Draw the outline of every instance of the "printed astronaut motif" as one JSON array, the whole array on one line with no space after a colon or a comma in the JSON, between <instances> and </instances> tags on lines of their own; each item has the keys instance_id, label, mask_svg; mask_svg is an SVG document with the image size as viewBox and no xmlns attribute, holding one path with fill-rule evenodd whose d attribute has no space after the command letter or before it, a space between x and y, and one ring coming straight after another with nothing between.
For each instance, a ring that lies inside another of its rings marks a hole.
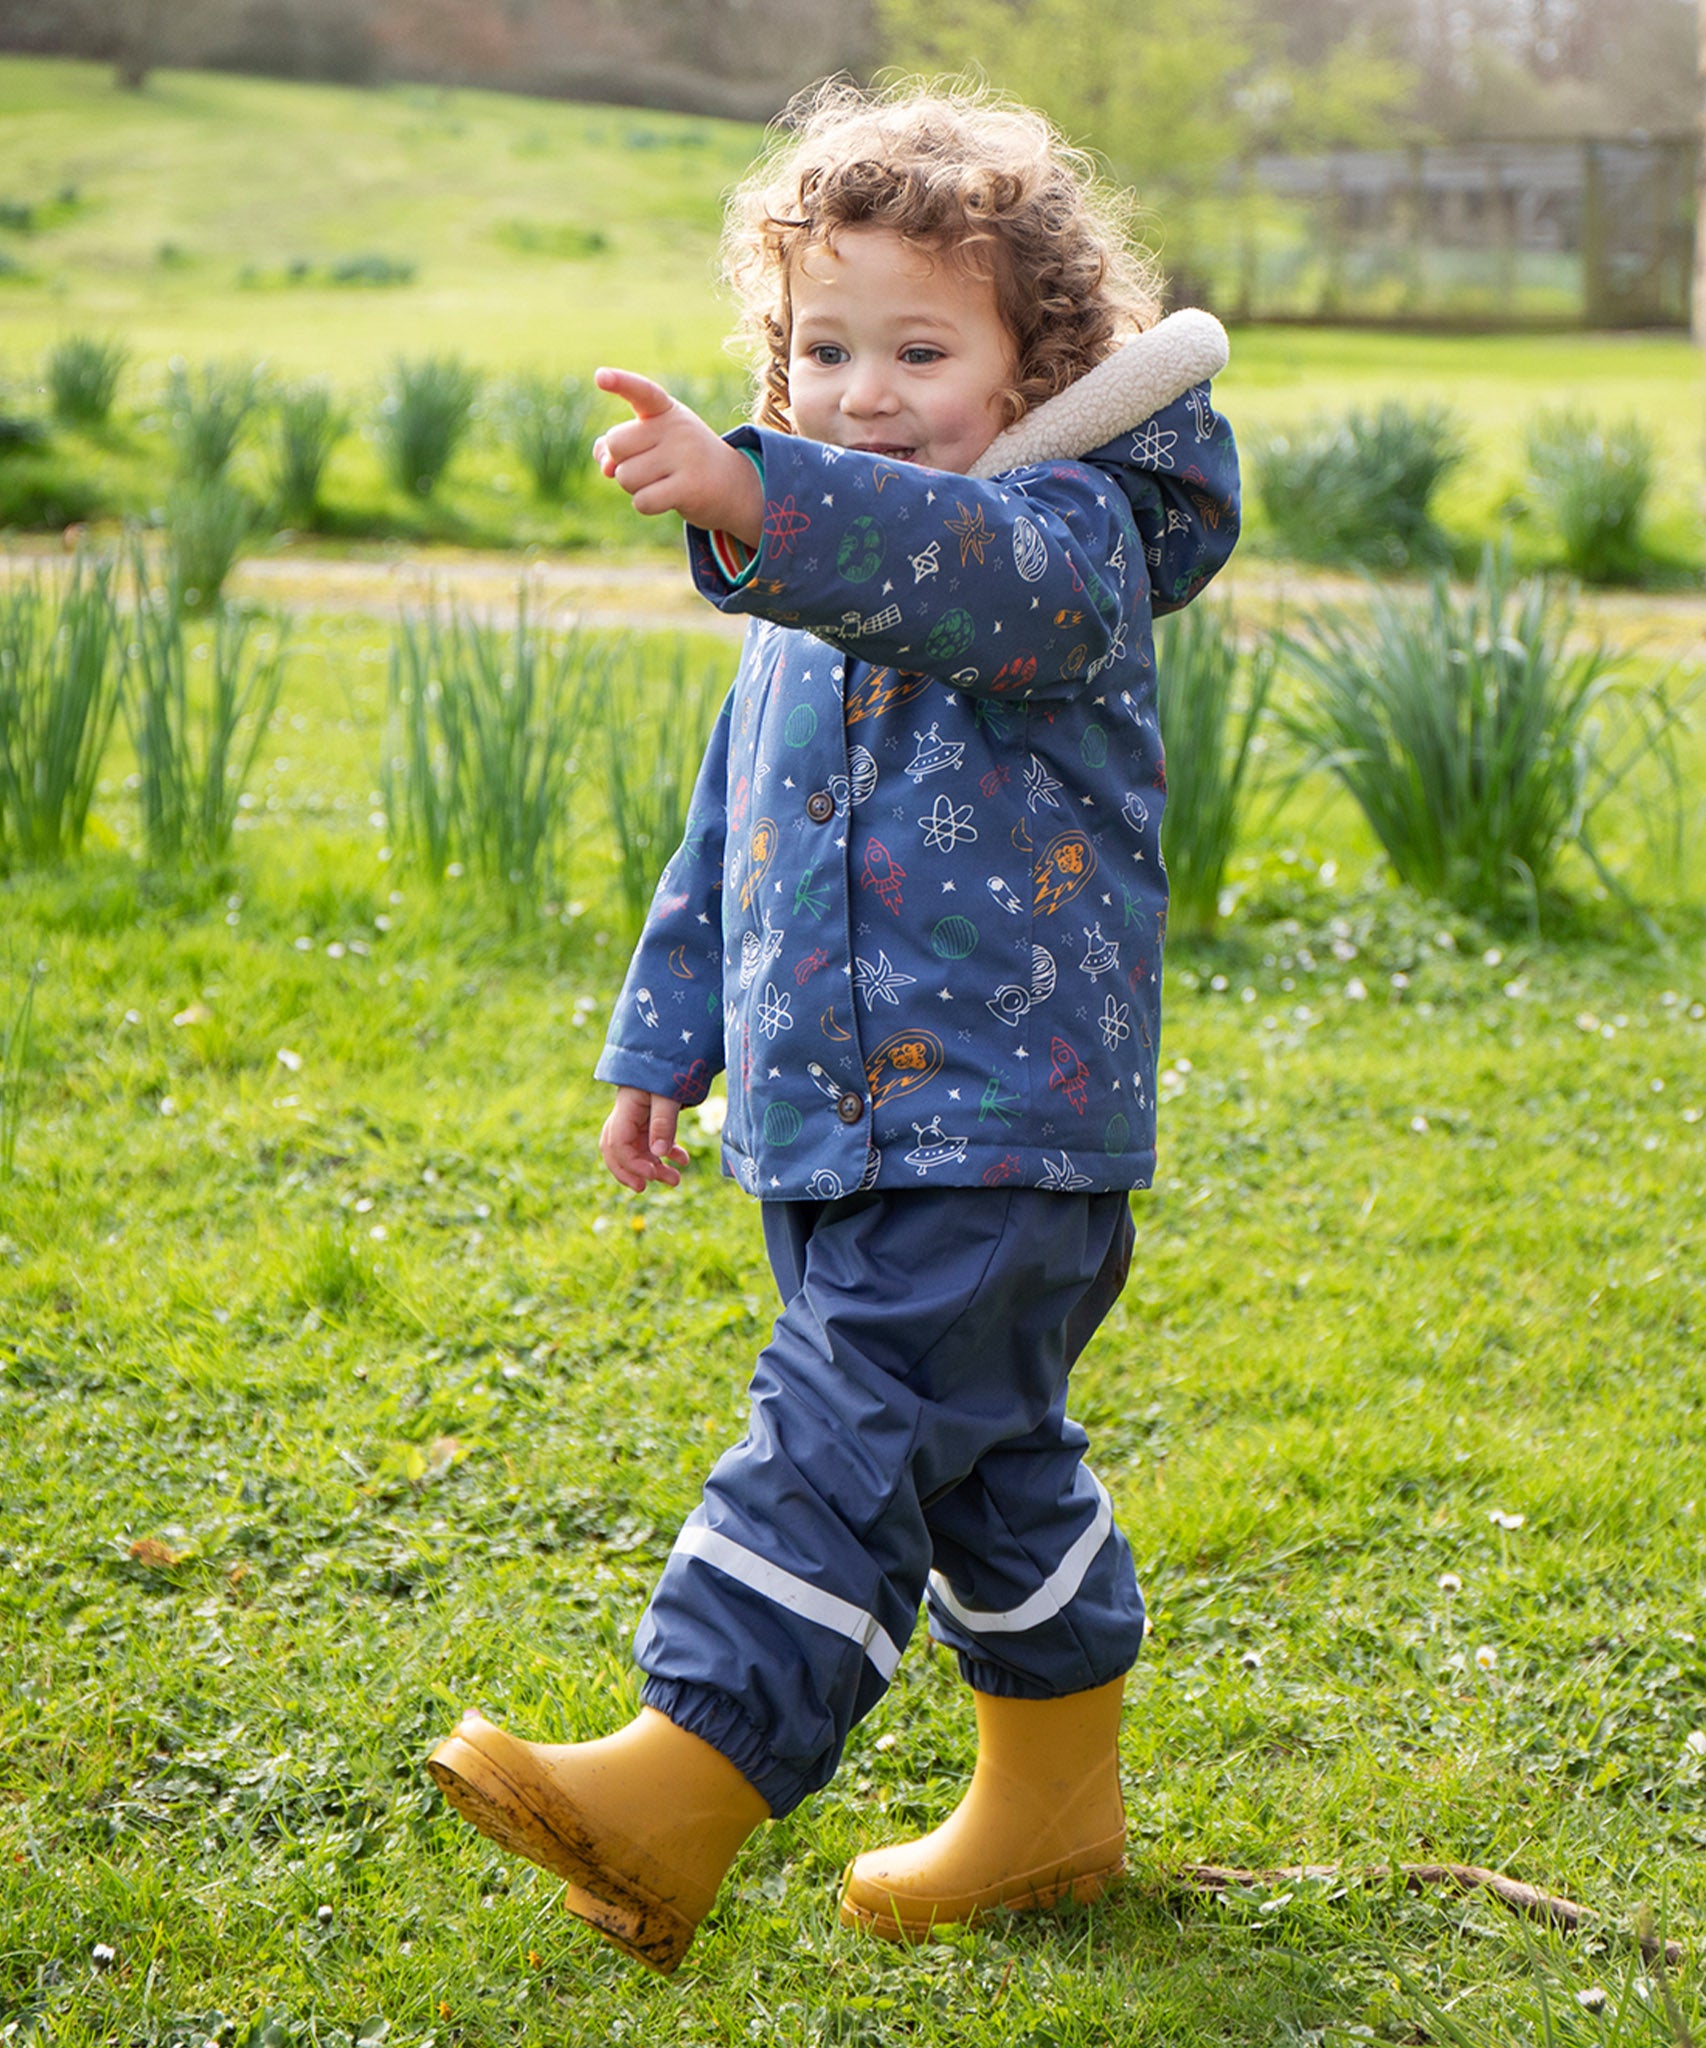
<instances>
[{"instance_id":1,"label":"printed astronaut motif","mask_svg":"<svg viewBox=\"0 0 1706 2048\"><path fill-rule=\"evenodd\" d=\"M1166 880L1159 849L1166 780L1157 718L1151 616L1187 603L1229 556L1239 525L1233 437L1202 386L1083 461L1037 464L983 482L744 426L728 438L761 458L766 500L762 549L742 582L730 584L703 532L687 536L695 584L722 611L752 614L738 673L696 784L685 842L665 871L610 1029L598 1076L696 1103L727 1066L724 1168L764 1199L827 1199L868 1186L1017 1184L1059 1190L1139 1188L1151 1179Z\"/></svg>"}]
</instances>

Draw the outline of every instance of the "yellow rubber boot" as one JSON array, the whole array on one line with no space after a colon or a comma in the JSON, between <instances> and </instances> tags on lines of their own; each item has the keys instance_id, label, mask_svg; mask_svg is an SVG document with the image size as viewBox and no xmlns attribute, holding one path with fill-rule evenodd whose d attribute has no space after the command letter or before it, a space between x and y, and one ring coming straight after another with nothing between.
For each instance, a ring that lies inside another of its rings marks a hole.
<instances>
[{"instance_id":1,"label":"yellow rubber boot","mask_svg":"<svg viewBox=\"0 0 1706 2048\"><path fill-rule=\"evenodd\" d=\"M847 1868L840 1908L841 1922L889 1940L920 1941L942 1925L974 1922L996 1908L1018 1909L1094 1899L1123 1868L1124 1816L1119 1776L1117 1739L1125 1681L1123 1677L1101 1688L1053 1700L1008 1699L974 1692L980 1746L972 1782L960 1805L942 1826L918 1840L860 1854Z\"/></svg>"},{"instance_id":2,"label":"yellow rubber boot","mask_svg":"<svg viewBox=\"0 0 1706 2048\"><path fill-rule=\"evenodd\" d=\"M572 1745L535 1744L512 1737L471 1710L428 1760L427 1769L458 1812L491 1840L569 1880L564 1906L623 1951L663 1975L676 1970L739 1847L770 1811L764 1799L720 1752L648 1707L612 1737Z\"/></svg>"}]
</instances>

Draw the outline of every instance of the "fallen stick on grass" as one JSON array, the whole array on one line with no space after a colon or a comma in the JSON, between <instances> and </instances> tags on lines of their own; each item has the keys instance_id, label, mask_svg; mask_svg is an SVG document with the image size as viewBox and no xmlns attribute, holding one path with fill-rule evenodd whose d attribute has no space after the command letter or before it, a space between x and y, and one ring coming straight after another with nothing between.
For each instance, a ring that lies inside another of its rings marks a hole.
<instances>
[{"instance_id":1,"label":"fallen stick on grass","mask_svg":"<svg viewBox=\"0 0 1706 2048\"><path fill-rule=\"evenodd\" d=\"M1430 1886L1490 1891L1516 1913L1574 1931L1599 1917L1593 1909L1540 1890L1492 1870L1463 1864L1406 1864L1398 1867L1407 1889L1418 1891ZM1331 1880L1377 1884L1389 1880L1392 1866L1377 1864L1365 1866L1317 1865L1289 1866L1259 1871L1204 1865L1185 1866L1179 1873L1181 1881L1196 1891L1221 1890L1229 1886L1253 1887L1280 1881ZM1642 1954L1650 1960L1661 1955L1668 1965L1680 1965L1685 1958L1681 1943L1661 1940L1644 1927L1635 1932Z\"/></svg>"}]
</instances>

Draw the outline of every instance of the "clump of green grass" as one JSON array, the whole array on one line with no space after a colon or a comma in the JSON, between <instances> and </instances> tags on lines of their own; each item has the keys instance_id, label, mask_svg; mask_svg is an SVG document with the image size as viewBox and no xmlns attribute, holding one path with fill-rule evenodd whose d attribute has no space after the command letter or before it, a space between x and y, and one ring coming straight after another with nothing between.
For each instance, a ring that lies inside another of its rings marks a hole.
<instances>
[{"instance_id":1,"label":"clump of green grass","mask_svg":"<svg viewBox=\"0 0 1706 2048\"><path fill-rule=\"evenodd\" d=\"M1662 683L1638 690L1604 644L1582 644L1571 599L1539 578L1516 582L1507 551L1487 551L1475 584L1460 596L1442 573L1419 598L1371 588L1365 609L1320 608L1286 646L1312 689L1288 721L1315 765L1327 767L1353 797L1402 882L1469 912L1499 913L1519 897L1532 915L1566 847L1577 847L1606 881L1591 835L1594 816L1609 796L1640 771L1657 770L1665 780L1646 793L1653 802L1678 788L1672 740L1684 711Z\"/></svg>"},{"instance_id":2,"label":"clump of green grass","mask_svg":"<svg viewBox=\"0 0 1706 2048\"><path fill-rule=\"evenodd\" d=\"M37 576L0 591L0 867L59 861L81 849L103 753L118 709L126 664L126 640L114 591L113 563L79 553L58 588Z\"/></svg>"},{"instance_id":3,"label":"clump of green grass","mask_svg":"<svg viewBox=\"0 0 1706 2048\"><path fill-rule=\"evenodd\" d=\"M515 379L508 392L503 415L510 443L527 469L540 498L559 500L578 482L587 465L594 436L592 417L595 393L583 379L535 376Z\"/></svg>"},{"instance_id":4,"label":"clump of green grass","mask_svg":"<svg viewBox=\"0 0 1706 2048\"><path fill-rule=\"evenodd\" d=\"M328 270L328 279L334 285L344 287L390 288L413 283L417 269L413 262L374 252L368 252L340 260Z\"/></svg>"},{"instance_id":5,"label":"clump of green grass","mask_svg":"<svg viewBox=\"0 0 1706 2048\"><path fill-rule=\"evenodd\" d=\"M46 427L41 421L26 414L0 410L0 454L18 451L31 451L44 448L49 438Z\"/></svg>"},{"instance_id":6,"label":"clump of green grass","mask_svg":"<svg viewBox=\"0 0 1706 2048\"><path fill-rule=\"evenodd\" d=\"M360 1307L372 1295L377 1280L372 1256L343 1223L322 1223L309 1238L294 1272L289 1299L298 1308L342 1315Z\"/></svg>"},{"instance_id":7,"label":"clump of green grass","mask_svg":"<svg viewBox=\"0 0 1706 2048\"><path fill-rule=\"evenodd\" d=\"M218 604L228 573L256 528L255 510L245 495L222 476L178 482L167 495L163 523L175 605L192 612L208 611Z\"/></svg>"},{"instance_id":8,"label":"clump of green grass","mask_svg":"<svg viewBox=\"0 0 1706 2048\"><path fill-rule=\"evenodd\" d=\"M0 1187L11 1183L15 1174L17 1148L24 1114L24 1070L28 1057L36 985L44 971L41 962L35 962L25 974L23 991L11 1018L0 1038Z\"/></svg>"},{"instance_id":9,"label":"clump of green grass","mask_svg":"<svg viewBox=\"0 0 1706 2048\"><path fill-rule=\"evenodd\" d=\"M598 721L602 732L604 788L619 897L631 935L641 928L662 870L682 839L695 779L708 734L726 692L726 674L716 665L693 666L686 647L677 641L660 676L651 673L652 661L643 650L629 650L611 666Z\"/></svg>"},{"instance_id":10,"label":"clump of green grass","mask_svg":"<svg viewBox=\"0 0 1706 2048\"><path fill-rule=\"evenodd\" d=\"M575 633L551 635L530 619L526 589L521 590L511 631L453 608L446 615L431 607L403 619L390 649L385 749L379 772L386 813L396 843L436 884L468 871L507 894L513 910L538 899L565 871L579 739L590 712L602 696L603 652Z\"/></svg>"},{"instance_id":11,"label":"clump of green grass","mask_svg":"<svg viewBox=\"0 0 1706 2048\"><path fill-rule=\"evenodd\" d=\"M260 399L260 372L254 364L208 362L194 372L179 358L169 366L167 402L170 434L180 475L191 482L209 482L222 476Z\"/></svg>"},{"instance_id":12,"label":"clump of green grass","mask_svg":"<svg viewBox=\"0 0 1706 2048\"><path fill-rule=\"evenodd\" d=\"M420 359L397 358L379 409L379 438L392 479L406 492L422 498L430 496L468 431L481 382L479 373L456 357L434 356Z\"/></svg>"},{"instance_id":13,"label":"clump of green grass","mask_svg":"<svg viewBox=\"0 0 1706 2048\"><path fill-rule=\"evenodd\" d=\"M273 395L274 439L274 485L279 511L289 523L310 528L317 521L322 477L331 452L348 428L349 418L325 380L311 380L298 384L280 386Z\"/></svg>"},{"instance_id":14,"label":"clump of green grass","mask_svg":"<svg viewBox=\"0 0 1706 2048\"><path fill-rule=\"evenodd\" d=\"M1655 447L1651 436L1633 419L1608 427L1576 409L1542 411L1529 426L1525 440L1529 502L1556 531L1566 568L1587 583L1602 584L1637 581L1646 562L1643 530L1655 475Z\"/></svg>"},{"instance_id":15,"label":"clump of green grass","mask_svg":"<svg viewBox=\"0 0 1706 2048\"><path fill-rule=\"evenodd\" d=\"M1370 412L1354 410L1338 421L1319 421L1295 435L1277 435L1255 445L1250 460L1255 486L1284 551L1298 559L1323 562L1346 561L1393 569L1442 561L1447 549L1431 514L1432 499L1443 480L1464 458L1462 438L1451 412L1436 403L1414 408L1391 401Z\"/></svg>"},{"instance_id":16,"label":"clump of green grass","mask_svg":"<svg viewBox=\"0 0 1706 2048\"><path fill-rule=\"evenodd\" d=\"M145 564L138 558L133 569L137 592L133 615L133 674L124 705L136 758L138 800L147 855L157 865L222 862L230 852L239 807L281 691L287 647L283 627L251 613L224 606L207 634L192 635L175 583L148 590Z\"/></svg>"},{"instance_id":17,"label":"clump of green grass","mask_svg":"<svg viewBox=\"0 0 1706 2048\"><path fill-rule=\"evenodd\" d=\"M1157 622L1157 663L1160 717L1168 780L1162 840L1170 883L1169 926L1186 934L1209 935L1218 923L1224 876L1243 827L1248 782L1257 757L1258 733L1272 690L1277 667L1277 642L1266 637L1247 655L1241 654L1234 620L1226 607L1200 601Z\"/></svg>"},{"instance_id":18,"label":"clump of green grass","mask_svg":"<svg viewBox=\"0 0 1706 2048\"><path fill-rule=\"evenodd\" d=\"M122 341L87 335L69 335L54 345L46 358L46 379L54 417L67 425L92 428L108 422L119 383L131 353Z\"/></svg>"}]
</instances>

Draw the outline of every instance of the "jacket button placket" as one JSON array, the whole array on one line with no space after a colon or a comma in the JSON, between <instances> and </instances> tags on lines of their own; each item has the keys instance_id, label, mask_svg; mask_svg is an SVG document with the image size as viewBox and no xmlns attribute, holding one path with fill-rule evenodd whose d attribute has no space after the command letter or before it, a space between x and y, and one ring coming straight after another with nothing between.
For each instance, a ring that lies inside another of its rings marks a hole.
<instances>
[{"instance_id":1,"label":"jacket button placket","mask_svg":"<svg viewBox=\"0 0 1706 2048\"><path fill-rule=\"evenodd\" d=\"M835 808L833 796L826 790L813 791L806 801L805 807L808 817L815 823L822 824L828 822L834 815Z\"/></svg>"},{"instance_id":2,"label":"jacket button placket","mask_svg":"<svg viewBox=\"0 0 1706 2048\"><path fill-rule=\"evenodd\" d=\"M850 1126L860 1121L864 1113L865 1104L862 1098L856 1091L846 1090L838 1098L835 1106L837 1115L843 1123Z\"/></svg>"}]
</instances>

